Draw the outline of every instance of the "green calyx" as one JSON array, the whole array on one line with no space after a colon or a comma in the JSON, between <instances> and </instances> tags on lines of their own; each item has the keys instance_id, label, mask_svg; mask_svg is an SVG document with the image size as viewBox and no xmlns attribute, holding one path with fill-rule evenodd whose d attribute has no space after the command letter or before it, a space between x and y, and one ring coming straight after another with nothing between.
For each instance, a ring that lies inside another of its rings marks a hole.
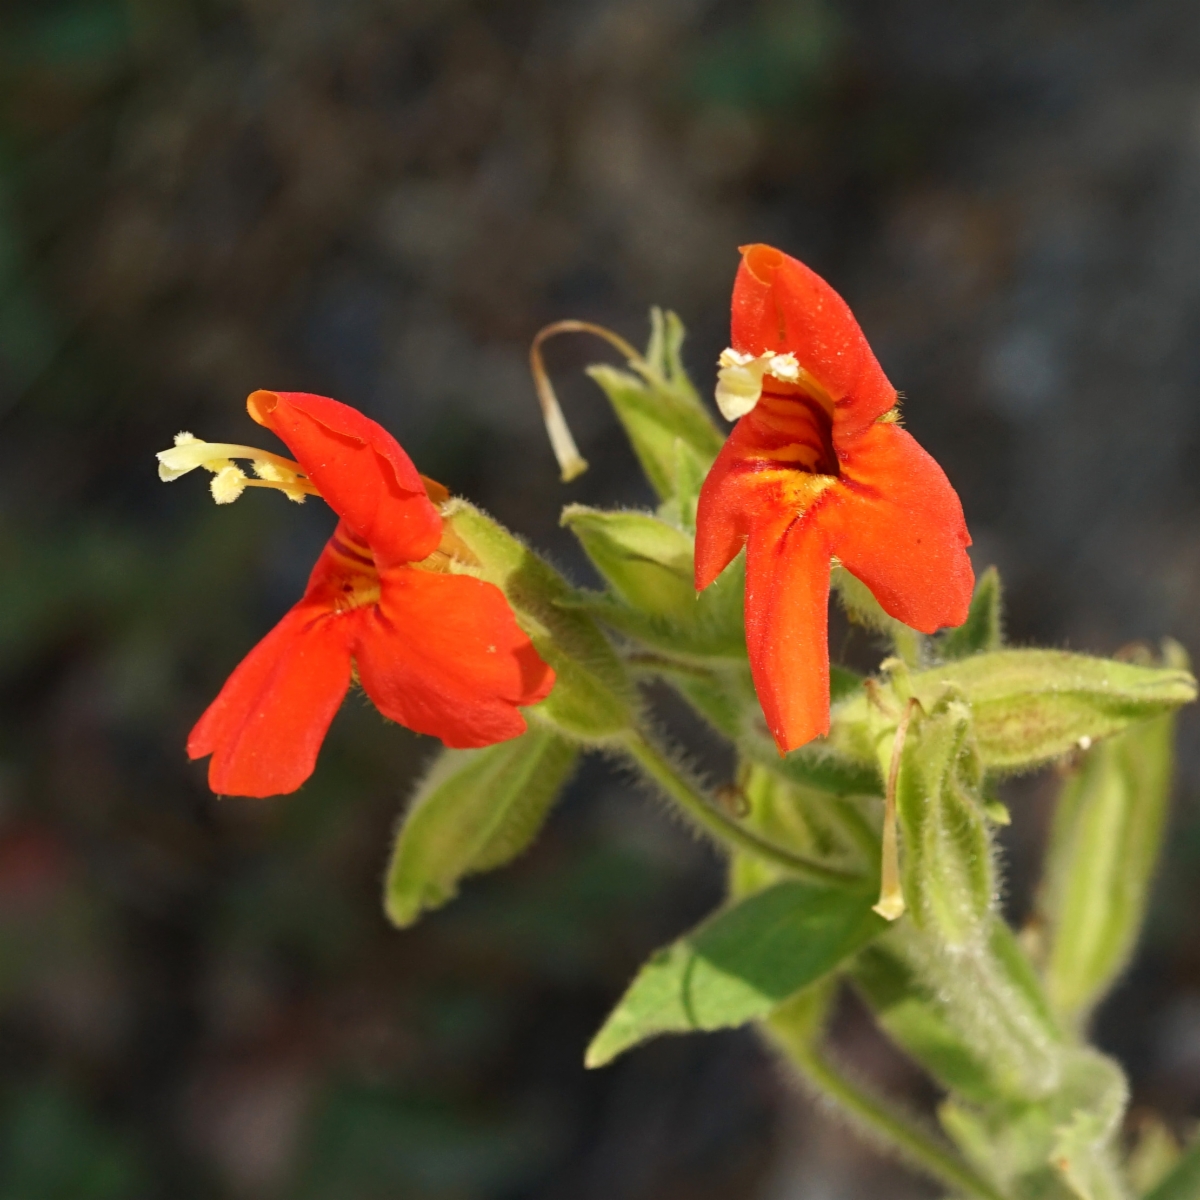
<instances>
[{"instance_id":1,"label":"green calyx","mask_svg":"<svg viewBox=\"0 0 1200 1200\"><path fill-rule=\"evenodd\" d=\"M539 654L556 671L556 682L548 698L530 712L574 741L598 743L613 739L631 726L637 705L633 683L624 664L593 619L575 605L576 592L555 570L496 522L466 501L455 500L442 512L445 523L476 559L480 566L466 568L502 590Z\"/></svg>"},{"instance_id":2,"label":"green calyx","mask_svg":"<svg viewBox=\"0 0 1200 1200\"><path fill-rule=\"evenodd\" d=\"M988 919L994 907L997 886L987 819L980 791L982 772L974 742L970 710L961 700L947 699L926 716L918 714L910 725L900 758L896 799L901 841L901 874L904 898L917 926L932 931L949 950L963 950L986 937Z\"/></svg>"}]
</instances>

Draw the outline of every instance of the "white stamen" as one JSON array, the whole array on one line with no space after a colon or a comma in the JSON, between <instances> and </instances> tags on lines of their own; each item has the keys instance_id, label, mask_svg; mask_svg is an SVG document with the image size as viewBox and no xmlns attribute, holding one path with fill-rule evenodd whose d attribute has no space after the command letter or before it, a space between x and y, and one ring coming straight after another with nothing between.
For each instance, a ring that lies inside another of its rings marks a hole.
<instances>
[{"instance_id":1,"label":"white stamen","mask_svg":"<svg viewBox=\"0 0 1200 1200\"><path fill-rule=\"evenodd\" d=\"M174 446L157 454L160 480L172 481L198 468L203 468L214 473L211 488L214 499L219 504L232 503L247 486L268 487L281 491L293 502L303 502L306 494L319 494L297 463L276 454L241 445L205 442L186 432L176 434ZM248 459L257 478L251 480L241 468L234 466L233 459Z\"/></svg>"},{"instance_id":2,"label":"white stamen","mask_svg":"<svg viewBox=\"0 0 1200 1200\"><path fill-rule=\"evenodd\" d=\"M734 421L752 411L761 397L764 375L770 375L784 382L795 383L801 378L801 367L792 353L779 354L771 353L755 356L728 348L720 354L715 397L718 408L727 420Z\"/></svg>"}]
</instances>

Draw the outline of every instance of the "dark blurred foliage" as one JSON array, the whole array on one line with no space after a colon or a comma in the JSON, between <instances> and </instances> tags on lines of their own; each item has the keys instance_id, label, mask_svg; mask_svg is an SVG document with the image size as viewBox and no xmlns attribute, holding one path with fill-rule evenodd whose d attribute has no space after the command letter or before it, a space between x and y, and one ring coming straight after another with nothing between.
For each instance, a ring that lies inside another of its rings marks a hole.
<instances>
[{"instance_id":1,"label":"dark blurred foliage","mask_svg":"<svg viewBox=\"0 0 1200 1200\"><path fill-rule=\"evenodd\" d=\"M749 1034L664 1041L590 1076L580 1067L584 1043L643 956L696 918L720 896L717 862L604 763L584 769L536 850L410 933L387 928L377 894L391 825L429 746L352 701L337 720L312 783L287 801L215 800L182 751L187 730L234 664L298 593L331 515L258 494L218 511L194 477L164 489L151 457L181 428L217 440L262 440L242 401L257 386L329 392L387 423L427 473L470 495L577 573L584 569L556 522L561 502L643 503L649 496L612 421L579 370L597 346L557 345L553 363L592 472L569 489L558 484L525 371L526 346L540 323L576 315L641 338L650 303L677 308L691 329L690 362L705 389L723 339L738 242L768 240L806 259L848 296L908 404L908 423L960 487L982 565L997 561L1008 583L1012 637L1110 653L1127 640L1173 634L1200 650L1200 342L1200 28L1184 0L985 0L6 0L0 22L0 1200L269 1197L297 1200L704 1200L926 1195L792 1094ZM1177 826L1145 952L1100 1019L1101 1038L1130 1065L1137 1104L1160 1105L1181 1130L1200 1109L1200 823L1195 723L1185 724ZM1053 779L1014 786L1009 897L1017 917L1027 911ZM890 1090L930 1103L920 1081L849 1002L837 1028L846 1055Z\"/></svg>"}]
</instances>

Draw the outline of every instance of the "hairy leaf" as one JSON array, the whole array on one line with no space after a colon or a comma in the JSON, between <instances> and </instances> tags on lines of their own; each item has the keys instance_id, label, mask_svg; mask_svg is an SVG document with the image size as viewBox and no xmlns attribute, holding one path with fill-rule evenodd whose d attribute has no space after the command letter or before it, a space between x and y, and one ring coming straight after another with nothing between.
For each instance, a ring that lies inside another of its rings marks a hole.
<instances>
[{"instance_id":1,"label":"hairy leaf","mask_svg":"<svg viewBox=\"0 0 1200 1200\"><path fill-rule=\"evenodd\" d=\"M948 660L963 658L974 654L999 650L1003 643L1002 610L1002 590L998 570L993 566L988 568L978 580L966 622L960 627L947 631L939 640L938 647L940 654Z\"/></svg>"},{"instance_id":2,"label":"hairy leaf","mask_svg":"<svg viewBox=\"0 0 1200 1200\"><path fill-rule=\"evenodd\" d=\"M602 1066L627 1049L656 1034L733 1027L764 1016L797 991L827 974L886 926L871 910L872 895L788 881L776 884L728 908L649 960L588 1048L586 1065Z\"/></svg>"},{"instance_id":3,"label":"hairy leaf","mask_svg":"<svg viewBox=\"0 0 1200 1200\"><path fill-rule=\"evenodd\" d=\"M1171 714L1136 725L1088 751L1060 794L1047 861L1046 885L1042 895L1042 913L1051 938L1046 971L1047 990L1058 1011L1073 1019L1083 1018L1105 993L1129 960L1145 914L1148 892L1161 848L1171 784L1175 719Z\"/></svg>"},{"instance_id":4,"label":"hairy leaf","mask_svg":"<svg viewBox=\"0 0 1200 1200\"><path fill-rule=\"evenodd\" d=\"M534 726L518 738L479 750L444 750L416 792L397 837L386 881L385 909L392 922L401 927L413 924L422 913L453 899L463 876L501 866L520 854L538 833L550 807L574 765L578 750L552 731Z\"/></svg>"}]
</instances>

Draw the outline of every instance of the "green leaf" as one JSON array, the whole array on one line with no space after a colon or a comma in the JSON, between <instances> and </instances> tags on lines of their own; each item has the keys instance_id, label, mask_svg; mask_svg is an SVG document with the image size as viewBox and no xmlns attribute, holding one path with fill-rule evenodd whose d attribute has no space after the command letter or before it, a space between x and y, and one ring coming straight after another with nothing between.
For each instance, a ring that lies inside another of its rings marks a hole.
<instances>
[{"instance_id":1,"label":"green leaf","mask_svg":"<svg viewBox=\"0 0 1200 1200\"><path fill-rule=\"evenodd\" d=\"M650 514L633 511L603 511L580 505L569 505L563 511L560 522L575 534L596 569L624 602L633 607L654 614L683 621L693 618L698 600L693 578L693 539L687 534Z\"/></svg>"},{"instance_id":2,"label":"green leaf","mask_svg":"<svg viewBox=\"0 0 1200 1200\"><path fill-rule=\"evenodd\" d=\"M576 534L594 566L612 587L612 593L579 593L564 605L579 608L627 636L672 657L693 660L713 658L746 658L743 618L744 558L740 555L716 581L699 594L694 587L693 536L647 512L598 510L579 505L565 507L561 521Z\"/></svg>"},{"instance_id":3,"label":"green leaf","mask_svg":"<svg viewBox=\"0 0 1200 1200\"><path fill-rule=\"evenodd\" d=\"M675 664L662 663L662 673L673 677L673 666L710 665L712 660L745 660L746 648L741 618L742 572L729 571L697 597L693 594L691 617L681 620L633 608L610 594L581 592L563 603L563 607L579 609L603 624L655 653L676 660Z\"/></svg>"},{"instance_id":4,"label":"green leaf","mask_svg":"<svg viewBox=\"0 0 1200 1200\"><path fill-rule=\"evenodd\" d=\"M651 486L663 502L674 506L676 518L687 528L694 523L695 495L724 440L692 385L682 365L680 350L685 333L676 314L651 310L652 332L645 359L631 362L629 371L603 365L588 367L588 373L605 392L627 434Z\"/></svg>"},{"instance_id":5,"label":"green leaf","mask_svg":"<svg viewBox=\"0 0 1200 1200\"><path fill-rule=\"evenodd\" d=\"M978 579L966 622L960 627L947 631L938 641L938 651L947 660L960 659L974 654L999 650L1003 644L1002 607L1002 589L998 570L992 565Z\"/></svg>"},{"instance_id":6,"label":"green leaf","mask_svg":"<svg viewBox=\"0 0 1200 1200\"><path fill-rule=\"evenodd\" d=\"M1052 1002L1063 1015L1081 1021L1103 996L1128 963L1145 915L1148 895L1162 843L1171 785L1175 718L1170 714L1137 725L1089 750L1061 790L1048 853L1041 912L1051 937L1045 979Z\"/></svg>"},{"instance_id":7,"label":"green leaf","mask_svg":"<svg viewBox=\"0 0 1200 1200\"><path fill-rule=\"evenodd\" d=\"M726 909L671 946L657 953L643 968L591 1044L585 1060L589 1068L603 1065L636 1044L660 1033L709 1030L740 1025L763 1016L804 987L827 974L886 926L870 909L874 896L789 881L777 884Z\"/></svg>"},{"instance_id":8,"label":"green leaf","mask_svg":"<svg viewBox=\"0 0 1200 1200\"><path fill-rule=\"evenodd\" d=\"M1081 745L1111 735L1141 720L1161 715L1196 699L1196 680L1181 667L1151 667L1052 650L1004 650L979 654L906 676L905 685L927 711L949 693L958 693L971 707L980 758L987 769L1004 770L1027 768L1054 759ZM874 759L882 722L896 724L903 706L899 700L891 701L891 717L864 694L834 707L828 744L845 754L868 762Z\"/></svg>"},{"instance_id":9,"label":"green leaf","mask_svg":"<svg viewBox=\"0 0 1200 1200\"><path fill-rule=\"evenodd\" d=\"M422 913L441 906L454 897L463 876L499 867L519 855L538 833L553 802L576 762L577 750L552 731L534 727L518 738L479 750L444 750L415 794L398 835L385 884L385 909L392 922L401 927L413 924Z\"/></svg>"},{"instance_id":10,"label":"green leaf","mask_svg":"<svg viewBox=\"0 0 1200 1200\"><path fill-rule=\"evenodd\" d=\"M770 769L797 783L818 788L839 795L883 795L883 784L876 767L843 758L817 745L793 751L783 758L777 758L773 762L764 755L760 760Z\"/></svg>"}]
</instances>

